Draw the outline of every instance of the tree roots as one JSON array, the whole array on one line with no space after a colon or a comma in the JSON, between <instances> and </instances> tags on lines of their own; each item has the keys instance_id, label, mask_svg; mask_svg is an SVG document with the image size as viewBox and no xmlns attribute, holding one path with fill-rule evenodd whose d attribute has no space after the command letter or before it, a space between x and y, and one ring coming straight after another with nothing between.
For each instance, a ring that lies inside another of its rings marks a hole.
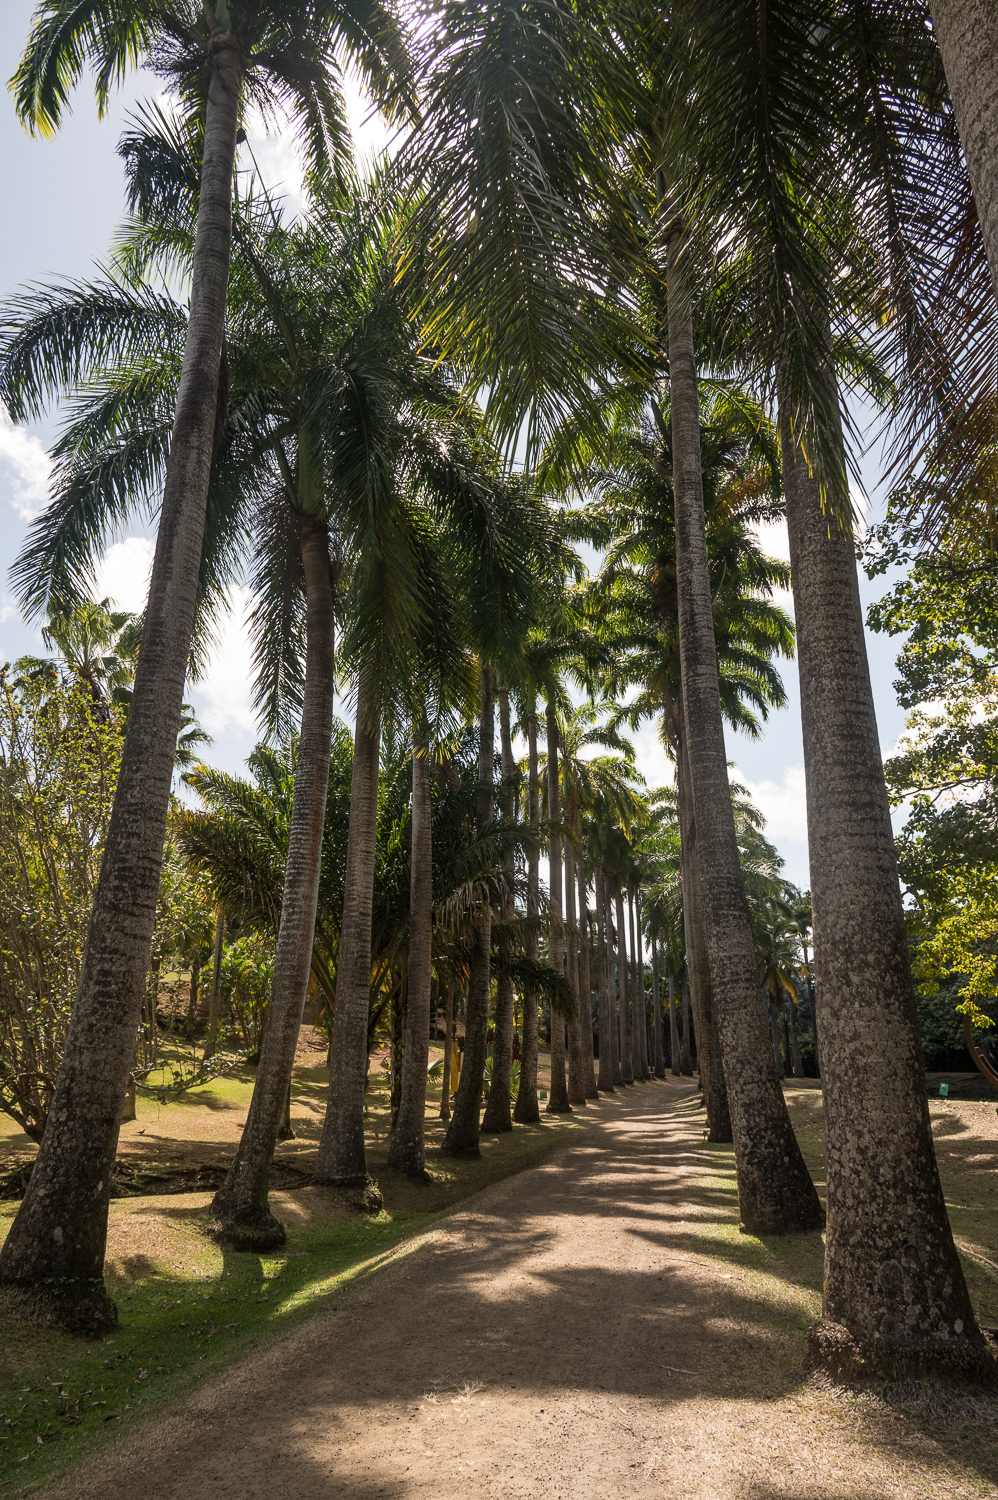
<instances>
[{"instance_id":1,"label":"tree roots","mask_svg":"<svg viewBox=\"0 0 998 1500\"><path fill-rule=\"evenodd\" d=\"M994 1387L998 1385L998 1343L989 1330L980 1340L954 1338L946 1341L921 1338L862 1341L855 1339L843 1325L821 1320L809 1330L807 1365L812 1370L825 1372L838 1381L902 1381L914 1379L937 1378Z\"/></svg>"}]
</instances>

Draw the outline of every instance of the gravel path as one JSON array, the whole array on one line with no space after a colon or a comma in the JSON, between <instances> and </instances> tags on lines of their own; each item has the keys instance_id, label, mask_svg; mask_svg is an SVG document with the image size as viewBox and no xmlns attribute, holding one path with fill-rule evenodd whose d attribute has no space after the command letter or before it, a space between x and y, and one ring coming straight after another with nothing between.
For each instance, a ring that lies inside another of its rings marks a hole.
<instances>
[{"instance_id":1,"label":"gravel path","mask_svg":"<svg viewBox=\"0 0 998 1500\"><path fill-rule=\"evenodd\" d=\"M993 1497L994 1486L881 1405L856 1401L802 1380L799 1365L814 1294L752 1272L700 1236L709 1223L731 1218L731 1189L708 1185L691 1198L691 1177L703 1174L705 1155L691 1085L673 1081L639 1085L589 1108L570 1145L551 1161L488 1189L401 1252L388 1268L344 1298L340 1310L318 1317L191 1398L187 1404L45 1492L56 1500L406 1500L410 1497L543 1497L548 1500L655 1496L689 1500L867 1500L938 1496Z\"/></svg>"}]
</instances>

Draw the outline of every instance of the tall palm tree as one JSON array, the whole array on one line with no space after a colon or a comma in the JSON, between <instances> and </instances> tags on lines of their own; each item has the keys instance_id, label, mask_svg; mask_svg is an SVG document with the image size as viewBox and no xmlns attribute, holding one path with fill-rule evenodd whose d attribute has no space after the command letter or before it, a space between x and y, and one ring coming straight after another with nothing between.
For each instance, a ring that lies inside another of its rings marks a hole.
<instances>
[{"instance_id":1,"label":"tall palm tree","mask_svg":"<svg viewBox=\"0 0 998 1500\"><path fill-rule=\"evenodd\" d=\"M46 0L39 9L13 85L20 117L31 129L47 132L58 128L72 87L88 61L95 65L99 109L106 108L110 85L138 53L152 49L164 56L189 114L201 121L201 175L191 281L191 302L142 641L114 809L52 1116L32 1179L0 1257L0 1282L52 1300L69 1326L97 1330L114 1324L117 1313L102 1284L108 1197L120 1114L145 987L145 968L154 921L174 755L195 615L209 476L215 439L231 242L232 175L245 93L287 103L317 172L328 165L331 145L344 139L339 94L330 71L343 45L381 89L401 55L397 28L376 0L347 15L338 4L304 5L297 0L223 6L218 16L192 3L172 11L151 1L106 0L81 7L66 0ZM44 377L3 398L15 420L38 413L49 381ZM61 375L74 380L88 351L75 347Z\"/></svg>"},{"instance_id":2,"label":"tall palm tree","mask_svg":"<svg viewBox=\"0 0 998 1500\"><path fill-rule=\"evenodd\" d=\"M843 8L835 47L818 46L800 9L787 4L778 42L750 62L735 51L757 27L749 6L724 9L725 53L716 57L697 99L718 134L691 141L695 182L705 170L715 183L714 221L725 220L740 244L725 283L738 301L743 350L765 374L778 403L798 638L828 1160L829 1231L822 1322L811 1334L816 1354L834 1370L994 1370L977 1326L947 1220L929 1128L915 1001L864 636L853 544L839 378L855 379L857 341L888 311L901 331L917 321L920 247L917 214L901 223L894 212L899 192L929 204L925 187L946 150L906 150L905 133L927 142L933 126L925 107L924 72L897 68L898 46L916 57L926 41L924 18L898 6L901 27L863 28L869 8ZM880 266L884 296L871 303L842 282L860 261ZM857 1075L876 1082L859 1117L849 1104ZM740 123L736 190L730 151L719 140ZM838 212L850 200L872 208L865 216ZM876 1038L889 1031L894 1040L888 1063ZM876 1183L860 1206L856 1183ZM861 997L876 996L877 1026ZM854 74L840 74L838 59L856 61ZM843 77L855 80L852 96L843 99ZM848 180L841 179L843 161L854 164Z\"/></svg>"},{"instance_id":3,"label":"tall palm tree","mask_svg":"<svg viewBox=\"0 0 998 1500\"><path fill-rule=\"evenodd\" d=\"M934 35L941 54L967 164L996 294L998 296L998 166L995 156L995 134L998 117L998 18L988 0L928 0Z\"/></svg>"}]
</instances>

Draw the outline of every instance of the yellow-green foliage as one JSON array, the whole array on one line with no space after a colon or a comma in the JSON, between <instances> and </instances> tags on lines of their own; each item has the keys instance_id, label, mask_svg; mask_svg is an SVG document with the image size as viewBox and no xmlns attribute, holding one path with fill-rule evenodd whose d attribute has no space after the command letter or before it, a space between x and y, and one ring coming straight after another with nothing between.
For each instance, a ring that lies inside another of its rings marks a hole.
<instances>
[{"instance_id":1,"label":"yellow-green foliage","mask_svg":"<svg viewBox=\"0 0 998 1500\"><path fill-rule=\"evenodd\" d=\"M96 699L85 685L66 680L52 667L12 681L8 667L0 675L0 1105L36 1139L40 1137L63 1050L69 1012L75 994L91 905L105 839L121 752L120 710Z\"/></svg>"}]
</instances>

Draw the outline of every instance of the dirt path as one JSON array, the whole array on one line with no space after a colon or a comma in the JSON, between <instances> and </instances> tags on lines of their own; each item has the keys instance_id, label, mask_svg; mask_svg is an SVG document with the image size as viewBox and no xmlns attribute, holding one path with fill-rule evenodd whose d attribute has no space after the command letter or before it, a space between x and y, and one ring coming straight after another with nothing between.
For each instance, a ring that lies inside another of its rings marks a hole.
<instances>
[{"instance_id":1,"label":"dirt path","mask_svg":"<svg viewBox=\"0 0 998 1500\"><path fill-rule=\"evenodd\" d=\"M796 1269L803 1255L813 1271L818 1241L761 1245L731 1233L730 1175L704 1176L705 1154L691 1087L670 1081L636 1087L587 1111L584 1126L556 1159L488 1189L401 1253L391 1267L343 1300L340 1310L316 1319L189 1400L186 1406L44 1493L56 1500L406 1500L410 1497L543 1497L547 1500L662 1496L703 1500L866 1500L937 1496L995 1496L995 1486L980 1470L961 1462L961 1445L946 1447L876 1400L850 1399L801 1380L802 1336L816 1309L815 1294Z\"/></svg>"}]
</instances>

